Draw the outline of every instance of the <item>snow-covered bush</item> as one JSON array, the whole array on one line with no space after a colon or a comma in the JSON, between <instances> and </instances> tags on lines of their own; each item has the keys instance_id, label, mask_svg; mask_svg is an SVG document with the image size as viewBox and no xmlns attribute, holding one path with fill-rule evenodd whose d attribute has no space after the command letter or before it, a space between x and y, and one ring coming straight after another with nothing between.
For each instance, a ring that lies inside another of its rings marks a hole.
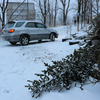
<instances>
[{"instance_id":1,"label":"snow-covered bush","mask_svg":"<svg viewBox=\"0 0 100 100\"><path fill-rule=\"evenodd\" d=\"M78 51L76 50L75 49L74 53L67 56L60 61L52 61L53 63L53 65L49 65L48 63L44 63L44 64L47 68L46 70L42 70L43 74L35 74L40 77L40 78L41 79L32 81L29 80L27 81L33 83L26 86L24 86L29 88L27 89L30 89L32 93L32 97L36 97L36 98L40 96L45 91L58 90L60 92L63 88L67 89L67 90L71 88L73 82L77 82L76 81L81 83L85 83L86 80L89 79L90 76L98 80L100 80L100 69L99 71L100 63L100 46L95 46L91 47L87 45L83 48L80 48ZM95 66L96 65L98 66Z\"/></svg>"}]
</instances>

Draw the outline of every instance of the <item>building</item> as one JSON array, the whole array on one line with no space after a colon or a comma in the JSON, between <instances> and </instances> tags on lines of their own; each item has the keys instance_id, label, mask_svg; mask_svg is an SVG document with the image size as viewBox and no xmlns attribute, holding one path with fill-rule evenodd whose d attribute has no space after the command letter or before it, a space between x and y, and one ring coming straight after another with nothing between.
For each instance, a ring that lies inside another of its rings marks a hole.
<instances>
[{"instance_id":1,"label":"building","mask_svg":"<svg viewBox=\"0 0 100 100\"><path fill-rule=\"evenodd\" d=\"M21 4L21 2L9 2L8 4L6 16L6 21L13 20L35 20L35 7L34 3L25 3ZM17 10L14 9L18 8L17 9Z\"/></svg>"}]
</instances>

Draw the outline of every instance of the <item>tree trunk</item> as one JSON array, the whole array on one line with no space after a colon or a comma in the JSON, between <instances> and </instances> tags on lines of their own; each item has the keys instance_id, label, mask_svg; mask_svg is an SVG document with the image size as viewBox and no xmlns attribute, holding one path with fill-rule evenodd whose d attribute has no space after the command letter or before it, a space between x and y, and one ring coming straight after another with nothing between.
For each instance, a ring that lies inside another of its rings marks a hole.
<instances>
[{"instance_id":1,"label":"tree trunk","mask_svg":"<svg viewBox=\"0 0 100 100\"><path fill-rule=\"evenodd\" d=\"M90 23L92 23L92 0L90 2L90 15L91 13L90 18Z\"/></svg>"},{"instance_id":2,"label":"tree trunk","mask_svg":"<svg viewBox=\"0 0 100 100\"><path fill-rule=\"evenodd\" d=\"M77 20L77 31L79 31L79 19L81 7L81 0L78 0L78 7Z\"/></svg>"},{"instance_id":3,"label":"tree trunk","mask_svg":"<svg viewBox=\"0 0 100 100\"><path fill-rule=\"evenodd\" d=\"M67 19L67 15L69 10L70 0L68 0L68 3L66 2L66 0L60 0L61 3L62 3L63 6L63 25L66 25L66 19ZM66 8L66 5L67 5L67 8ZM68 5L67 4L68 4Z\"/></svg>"},{"instance_id":4,"label":"tree trunk","mask_svg":"<svg viewBox=\"0 0 100 100\"><path fill-rule=\"evenodd\" d=\"M46 5L46 0L44 0L44 23L46 26L46 14L47 16L46 12L47 14Z\"/></svg>"},{"instance_id":5,"label":"tree trunk","mask_svg":"<svg viewBox=\"0 0 100 100\"><path fill-rule=\"evenodd\" d=\"M83 0L82 1L82 10L81 21L81 30L83 27L83 7L84 5Z\"/></svg>"},{"instance_id":6,"label":"tree trunk","mask_svg":"<svg viewBox=\"0 0 100 100\"><path fill-rule=\"evenodd\" d=\"M99 1L100 0L96 0L97 10L97 16L99 13L99 3L98 5Z\"/></svg>"},{"instance_id":7,"label":"tree trunk","mask_svg":"<svg viewBox=\"0 0 100 100\"><path fill-rule=\"evenodd\" d=\"M66 25L66 20L65 9L65 3L63 6L63 24Z\"/></svg>"},{"instance_id":8,"label":"tree trunk","mask_svg":"<svg viewBox=\"0 0 100 100\"><path fill-rule=\"evenodd\" d=\"M54 28L56 26L56 22L57 12L57 0L56 0L55 5L55 11L54 22Z\"/></svg>"}]
</instances>

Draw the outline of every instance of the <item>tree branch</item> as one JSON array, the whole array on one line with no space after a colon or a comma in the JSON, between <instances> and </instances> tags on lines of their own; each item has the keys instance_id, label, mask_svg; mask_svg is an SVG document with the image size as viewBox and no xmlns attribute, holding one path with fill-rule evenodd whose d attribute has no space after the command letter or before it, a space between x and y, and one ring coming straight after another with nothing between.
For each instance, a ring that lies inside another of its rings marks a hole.
<instances>
[{"instance_id":1,"label":"tree branch","mask_svg":"<svg viewBox=\"0 0 100 100\"><path fill-rule=\"evenodd\" d=\"M13 15L16 10L27 0L25 0L13 11L9 19L7 20L9 21Z\"/></svg>"}]
</instances>

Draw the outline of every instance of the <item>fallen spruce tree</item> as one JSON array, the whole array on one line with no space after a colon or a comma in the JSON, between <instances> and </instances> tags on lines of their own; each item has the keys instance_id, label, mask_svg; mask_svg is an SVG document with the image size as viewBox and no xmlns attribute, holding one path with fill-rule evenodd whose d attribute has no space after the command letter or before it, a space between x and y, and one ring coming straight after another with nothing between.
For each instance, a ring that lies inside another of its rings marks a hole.
<instances>
[{"instance_id":1,"label":"fallen spruce tree","mask_svg":"<svg viewBox=\"0 0 100 100\"><path fill-rule=\"evenodd\" d=\"M44 64L47 68L46 70L42 70L43 74L34 74L40 77L40 78L41 79L32 81L28 80L28 82L31 82L31 86L29 83L27 86L24 86L29 88L27 89L30 89L32 93L32 97L36 97L36 98L41 96L44 91L48 91L50 92L52 90L58 90L59 92L64 88L68 90L69 89L72 87L72 83L78 81L76 82L80 82L79 83L84 85L87 79L88 81L90 76L98 81L100 80L100 50L100 46L91 46L87 45L83 48L81 48L77 51L75 50L73 54L68 55L60 61L52 61L53 63L53 65L49 65L48 63L44 63Z\"/></svg>"}]
</instances>

